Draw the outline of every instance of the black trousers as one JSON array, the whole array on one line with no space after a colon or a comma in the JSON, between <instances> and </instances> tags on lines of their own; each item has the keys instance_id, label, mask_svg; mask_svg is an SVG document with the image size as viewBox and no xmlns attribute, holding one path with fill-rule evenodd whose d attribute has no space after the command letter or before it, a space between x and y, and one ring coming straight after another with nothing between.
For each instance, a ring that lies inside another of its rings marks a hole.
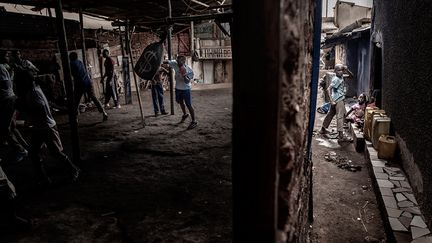
<instances>
[{"instance_id":1,"label":"black trousers","mask_svg":"<svg viewBox=\"0 0 432 243\"><path fill-rule=\"evenodd\" d=\"M96 97L94 93L94 90L92 85L91 85L87 87L76 87L75 92L75 110L78 111L78 107L83 94L87 94L88 98L93 101L97 108L100 113L104 113L105 111L100 102Z\"/></svg>"},{"instance_id":2,"label":"black trousers","mask_svg":"<svg viewBox=\"0 0 432 243\"><path fill-rule=\"evenodd\" d=\"M105 104L108 104L111 98L112 98L116 107L118 104L118 100L117 87L116 82L113 81L113 79L109 80L106 80L105 93Z\"/></svg>"}]
</instances>

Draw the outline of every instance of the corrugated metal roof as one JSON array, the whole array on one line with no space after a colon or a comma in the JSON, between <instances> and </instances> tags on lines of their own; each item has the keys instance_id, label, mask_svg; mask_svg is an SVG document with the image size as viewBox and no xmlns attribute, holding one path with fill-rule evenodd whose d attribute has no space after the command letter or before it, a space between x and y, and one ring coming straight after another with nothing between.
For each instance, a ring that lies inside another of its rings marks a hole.
<instances>
[{"instance_id":1,"label":"corrugated metal roof","mask_svg":"<svg viewBox=\"0 0 432 243\"><path fill-rule=\"evenodd\" d=\"M162 19L168 16L168 1L152 0L106 0L102 1L92 0L63 0L62 3L65 10L77 12L79 8L82 8L84 13L92 15L96 15L109 17L110 20L124 20L128 19L137 24L150 21L157 19ZM210 9L191 1L183 0L171 0L172 4L172 16L175 17L185 16L195 14L202 14L217 11L214 9ZM7 3L35 6L41 9L48 7L54 7L56 0L0 0L0 2ZM213 7L222 5L220 3L230 4L231 0L200 0L198 1Z\"/></svg>"},{"instance_id":2,"label":"corrugated metal roof","mask_svg":"<svg viewBox=\"0 0 432 243\"><path fill-rule=\"evenodd\" d=\"M4 12L0 12L0 31L2 39L18 39L23 37L31 39L45 39L51 37L56 37L55 33L56 31L55 23L55 19L51 19L47 17L43 16L33 15L14 13ZM79 33L79 22L71 20L65 20L65 24L67 28L68 34Z\"/></svg>"},{"instance_id":3,"label":"corrugated metal roof","mask_svg":"<svg viewBox=\"0 0 432 243\"><path fill-rule=\"evenodd\" d=\"M7 12L23 14L40 16L49 17L48 9L44 9L39 11L32 10L32 6L13 4L4 3L0 3L0 7L3 7ZM87 29L98 29L102 28L106 30L112 30L113 28L110 21L104 19L91 16L83 14L83 18L84 28ZM64 19L79 21L79 15L76 13L64 12ZM52 15L55 16L55 10L51 8Z\"/></svg>"},{"instance_id":4,"label":"corrugated metal roof","mask_svg":"<svg viewBox=\"0 0 432 243\"><path fill-rule=\"evenodd\" d=\"M323 22L322 25L322 32L324 32L333 31L338 29L333 22Z\"/></svg>"},{"instance_id":5,"label":"corrugated metal roof","mask_svg":"<svg viewBox=\"0 0 432 243\"><path fill-rule=\"evenodd\" d=\"M356 22L349 26L348 26L342 30L341 30L326 38L323 44L322 48L328 48L345 42L349 40L359 38L363 32L370 31L371 25L370 23L366 23Z\"/></svg>"}]
</instances>

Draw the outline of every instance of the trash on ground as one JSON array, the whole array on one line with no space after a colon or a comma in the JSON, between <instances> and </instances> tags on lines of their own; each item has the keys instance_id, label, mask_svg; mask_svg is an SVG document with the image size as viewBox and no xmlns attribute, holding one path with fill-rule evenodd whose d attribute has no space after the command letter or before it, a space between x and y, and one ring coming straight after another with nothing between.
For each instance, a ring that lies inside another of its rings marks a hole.
<instances>
[{"instance_id":1,"label":"trash on ground","mask_svg":"<svg viewBox=\"0 0 432 243\"><path fill-rule=\"evenodd\" d=\"M338 168L344 169L353 172L360 171L362 168L362 166L354 164L353 163L351 160L349 160L345 157L337 155L337 153L333 151L329 151L331 152L326 153L324 157L326 161L332 162L338 166Z\"/></svg>"},{"instance_id":2,"label":"trash on ground","mask_svg":"<svg viewBox=\"0 0 432 243\"><path fill-rule=\"evenodd\" d=\"M379 240L378 239L371 236L366 236L365 238L365 242L370 243L378 243L381 241Z\"/></svg>"}]
</instances>

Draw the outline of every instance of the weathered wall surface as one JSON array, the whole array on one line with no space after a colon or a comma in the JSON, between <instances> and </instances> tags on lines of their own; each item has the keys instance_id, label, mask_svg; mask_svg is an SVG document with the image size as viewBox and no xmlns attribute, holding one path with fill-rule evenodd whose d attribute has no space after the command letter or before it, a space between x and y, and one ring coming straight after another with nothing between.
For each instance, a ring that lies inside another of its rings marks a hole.
<instances>
[{"instance_id":1,"label":"weathered wall surface","mask_svg":"<svg viewBox=\"0 0 432 243\"><path fill-rule=\"evenodd\" d=\"M344 46L346 49L346 59L345 63L353 74L355 75L355 79L347 79L348 83L347 96L357 96L364 92L367 94L369 93L370 66L369 50L370 46L370 36L369 32L364 32L361 37L356 39L350 40Z\"/></svg>"},{"instance_id":2,"label":"weathered wall surface","mask_svg":"<svg viewBox=\"0 0 432 243\"><path fill-rule=\"evenodd\" d=\"M308 218L311 165L306 159L305 154L308 127L311 63L313 0L287 0L275 1L257 0L245 1L237 0L233 2L234 14L232 38L233 64L234 77L233 82L233 227L234 242L305 242L308 229ZM253 49L253 58L249 57Z\"/></svg>"},{"instance_id":3,"label":"weathered wall surface","mask_svg":"<svg viewBox=\"0 0 432 243\"><path fill-rule=\"evenodd\" d=\"M383 80L382 85L383 108L387 111L392 120L396 132L402 141L401 146L402 151L403 165L407 172L412 186L416 192L423 212L428 221L430 228L432 224L432 115L430 111L432 104L432 76L431 72L432 60L432 2L427 0L415 0L411 1L397 0L387 0L383 1L374 1L375 22L374 23L373 36L382 36L383 70L382 76Z\"/></svg>"},{"instance_id":4,"label":"weathered wall surface","mask_svg":"<svg viewBox=\"0 0 432 243\"><path fill-rule=\"evenodd\" d=\"M366 7L360 6L356 6L352 4L341 2L335 6L337 14L336 15L336 25L341 29L363 18L371 18L371 9Z\"/></svg>"},{"instance_id":5,"label":"weathered wall surface","mask_svg":"<svg viewBox=\"0 0 432 243\"><path fill-rule=\"evenodd\" d=\"M281 63L282 67L281 74L281 98L282 102L281 117L279 162L278 209L278 222L279 242L304 242L308 230L307 218L309 206L309 179L311 175L311 164L306 160L305 151L309 113L309 104L312 56L311 55L313 36L313 1L295 0L286 0L282 2L281 42Z\"/></svg>"}]
</instances>

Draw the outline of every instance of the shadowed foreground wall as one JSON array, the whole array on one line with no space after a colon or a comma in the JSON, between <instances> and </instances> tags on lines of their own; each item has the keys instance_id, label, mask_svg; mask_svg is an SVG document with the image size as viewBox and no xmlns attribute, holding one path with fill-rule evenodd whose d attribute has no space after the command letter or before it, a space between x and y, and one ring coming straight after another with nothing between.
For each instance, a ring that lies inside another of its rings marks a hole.
<instances>
[{"instance_id":1,"label":"shadowed foreground wall","mask_svg":"<svg viewBox=\"0 0 432 243\"><path fill-rule=\"evenodd\" d=\"M382 81L382 87L383 107L391 117L393 125L399 139L404 168L408 174L411 185L417 193L416 197L420 203L422 211L428 222L430 228L432 224L432 115L431 111L432 105L432 76L431 72L432 62L432 1L426 0L415 0L411 1L399 0L385 0L381 1L374 1L374 10L375 14L374 21L373 37L382 43Z\"/></svg>"},{"instance_id":2,"label":"shadowed foreground wall","mask_svg":"<svg viewBox=\"0 0 432 243\"><path fill-rule=\"evenodd\" d=\"M233 209L234 242L302 242L306 239L308 226L307 218L309 197L311 164L305 160L305 152L308 123L310 86L313 9L313 0L293 0L271 1L262 0L244 1L233 1L234 14L233 33L233 66L234 70L233 91Z\"/></svg>"},{"instance_id":3,"label":"shadowed foreground wall","mask_svg":"<svg viewBox=\"0 0 432 243\"><path fill-rule=\"evenodd\" d=\"M281 59L282 63L281 78L281 120L279 160L278 211L278 230L283 241L294 242L298 241L303 242L306 236L308 225L306 221L308 213L309 187L309 178L311 174L311 164L307 159L305 152L309 114L309 106L311 71L311 57L313 34L313 2L301 0L295 1L283 0L282 18Z\"/></svg>"}]
</instances>

